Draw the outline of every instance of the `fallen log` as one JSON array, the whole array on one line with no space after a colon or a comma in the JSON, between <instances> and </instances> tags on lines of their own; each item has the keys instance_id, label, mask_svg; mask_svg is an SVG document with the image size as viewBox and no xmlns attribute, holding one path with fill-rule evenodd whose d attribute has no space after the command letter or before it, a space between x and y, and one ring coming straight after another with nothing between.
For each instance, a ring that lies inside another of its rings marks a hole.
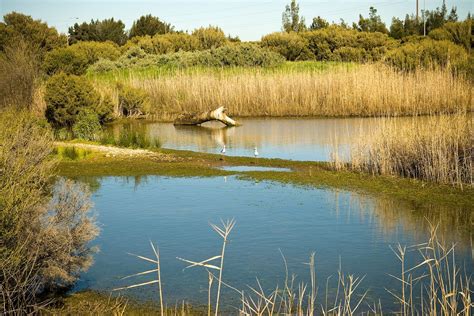
<instances>
[{"instance_id":1,"label":"fallen log","mask_svg":"<svg viewBox=\"0 0 474 316\"><path fill-rule=\"evenodd\" d=\"M199 125L206 122L216 120L221 122L227 126L238 126L239 124L234 120L229 117L225 114L226 111L225 107L222 106L214 110L205 112L197 113L184 113L179 115L174 121L174 125Z\"/></svg>"}]
</instances>

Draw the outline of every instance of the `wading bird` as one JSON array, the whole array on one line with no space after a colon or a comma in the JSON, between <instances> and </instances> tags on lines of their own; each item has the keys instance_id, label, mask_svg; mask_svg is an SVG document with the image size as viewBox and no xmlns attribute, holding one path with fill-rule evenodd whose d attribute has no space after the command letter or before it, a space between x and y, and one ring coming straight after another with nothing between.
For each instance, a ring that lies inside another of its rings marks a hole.
<instances>
[{"instance_id":1,"label":"wading bird","mask_svg":"<svg viewBox=\"0 0 474 316\"><path fill-rule=\"evenodd\" d=\"M220 152L221 152L221 154L225 155L226 151L226 145L224 145Z\"/></svg>"},{"instance_id":2,"label":"wading bird","mask_svg":"<svg viewBox=\"0 0 474 316\"><path fill-rule=\"evenodd\" d=\"M255 158L257 158L259 154L256 146L254 149L254 154Z\"/></svg>"}]
</instances>

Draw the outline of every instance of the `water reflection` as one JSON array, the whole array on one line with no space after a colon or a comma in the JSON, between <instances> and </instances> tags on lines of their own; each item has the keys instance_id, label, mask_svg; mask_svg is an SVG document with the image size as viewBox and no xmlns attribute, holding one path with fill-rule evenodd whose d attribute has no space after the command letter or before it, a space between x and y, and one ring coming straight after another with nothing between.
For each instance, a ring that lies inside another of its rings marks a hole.
<instances>
[{"instance_id":1,"label":"water reflection","mask_svg":"<svg viewBox=\"0 0 474 316\"><path fill-rule=\"evenodd\" d=\"M158 138L163 147L168 148L214 153L219 153L225 143L227 149L227 154L237 156L253 156L254 147L258 147L260 156L266 158L278 158L296 160L311 160L328 161L336 143L341 154L347 154L351 144L359 137L375 133L381 128L383 120L371 118L306 119L272 118L270 119L239 119L244 124L239 127L223 127L221 123L213 122L206 123L201 126L175 126L171 123L156 123L136 122L131 126L153 138ZM109 127L118 135L121 129L129 125L119 124L114 124ZM399 118L394 119L401 124L413 122L413 118ZM421 123L425 118L414 118Z\"/></svg>"},{"instance_id":2,"label":"water reflection","mask_svg":"<svg viewBox=\"0 0 474 316\"><path fill-rule=\"evenodd\" d=\"M236 218L237 225L230 242L225 280L238 288L245 288L247 284L253 284L257 275L265 287L272 287L284 278L284 268L278 249L282 249L287 259L290 270L305 279L308 268L300 263L306 262L310 252L317 251L317 275L321 281L335 273L341 259L345 271L361 276L367 275L364 286L370 286L373 298L381 297L385 307L393 302L383 288L391 285L387 273L396 274L400 269L388 245L399 243L410 245L425 241L428 229L425 217L434 223L439 222L440 237L458 243L459 257L472 274L473 210L444 210L433 205L431 209L412 209L391 200L377 199L356 193L341 190L317 189L274 183L266 181L257 182L241 180L233 176L210 178L170 178L155 176L141 177L106 177L87 181L101 184L93 198L96 205L99 220L102 225L102 234L95 242L102 248L92 269L83 276L78 288L88 287L105 290L123 285L118 278L143 268L137 260L126 257L125 252L149 254L148 239L156 241L161 248L163 277L166 282L166 299L171 303L185 298L195 303L206 303L207 275L198 270L185 270L174 257L201 258L215 251L220 241L208 227L208 221L217 222L221 218ZM141 289L130 293L141 298L152 298L155 294L152 289ZM233 304L234 294L225 291L223 298L228 306Z\"/></svg>"}]
</instances>

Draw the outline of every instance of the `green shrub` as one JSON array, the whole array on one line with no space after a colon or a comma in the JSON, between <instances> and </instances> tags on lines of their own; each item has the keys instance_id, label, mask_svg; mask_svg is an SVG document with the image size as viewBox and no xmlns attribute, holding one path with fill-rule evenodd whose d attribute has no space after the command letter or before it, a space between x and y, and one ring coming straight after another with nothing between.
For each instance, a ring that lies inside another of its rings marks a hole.
<instances>
[{"instance_id":1,"label":"green shrub","mask_svg":"<svg viewBox=\"0 0 474 316\"><path fill-rule=\"evenodd\" d=\"M133 55L129 54L122 56L119 60L112 64L107 64L104 66L103 60L90 67L90 71L95 72L101 72L120 68L125 69L132 67L139 67L144 68L153 66L158 67L170 67L183 68L195 66L217 67L236 66L251 67L255 66L264 67L271 67L276 66L284 62L284 58L279 54L264 48L262 48L255 44L243 43L233 43L215 49L200 51L188 52L180 51L175 53L158 55L145 53L139 47L130 48L130 50L137 53Z\"/></svg>"},{"instance_id":2,"label":"green shrub","mask_svg":"<svg viewBox=\"0 0 474 316\"><path fill-rule=\"evenodd\" d=\"M81 75L85 73L88 67L96 62L100 59L116 60L120 55L120 51L115 43L108 42L80 42L68 47L55 49L45 55L43 66L44 71L49 75L52 75L56 73L63 72L68 74Z\"/></svg>"},{"instance_id":3,"label":"green shrub","mask_svg":"<svg viewBox=\"0 0 474 316\"><path fill-rule=\"evenodd\" d=\"M365 61L376 61L381 60L387 51L398 46L398 42L388 37L388 35L376 32L359 32L352 29L348 29L334 25L326 28L300 34L307 41L309 51L315 56L316 60L325 61L336 61L340 60L342 55L345 58L355 57L355 60L345 60L358 62Z\"/></svg>"},{"instance_id":4,"label":"green shrub","mask_svg":"<svg viewBox=\"0 0 474 316\"><path fill-rule=\"evenodd\" d=\"M360 62L364 61L365 57L365 52L366 52L363 48L347 47L343 47L336 49L334 52L335 59L336 57L339 61L346 62Z\"/></svg>"},{"instance_id":5,"label":"green shrub","mask_svg":"<svg viewBox=\"0 0 474 316\"><path fill-rule=\"evenodd\" d=\"M51 51L46 54L44 59L43 66L44 71L49 75L52 75L57 73L62 72L69 74L80 75L84 74L87 69L88 65L88 60L85 53L81 51L71 49L69 46L65 48L59 48Z\"/></svg>"},{"instance_id":6,"label":"green shrub","mask_svg":"<svg viewBox=\"0 0 474 316\"><path fill-rule=\"evenodd\" d=\"M101 132L101 125L97 114L89 109L83 109L77 116L76 121L72 128L72 131L75 138L87 140L93 140L97 139L97 135Z\"/></svg>"},{"instance_id":7,"label":"green shrub","mask_svg":"<svg viewBox=\"0 0 474 316\"><path fill-rule=\"evenodd\" d=\"M100 95L94 90L92 86L85 78L77 76L60 73L49 78L46 84L45 94L46 110L45 115L48 121L53 127L58 128L64 127L71 128L76 122L76 118L80 111L87 108L91 108L100 103Z\"/></svg>"},{"instance_id":8,"label":"green shrub","mask_svg":"<svg viewBox=\"0 0 474 316\"><path fill-rule=\"evenodd\" d=\"M100 59L116 60L121 54L120 50L117 44L109 41L105 42L86 41L82 41L77 43L70 46L69 48L74 51L82 52L86 56L88 64L91 64L95 62Z\"/></svg>"},{"instance_id":9,"label":"green shrub","mask_svg":"<svg viewBox=\"0 0 474 316\"><path fill-rule=\"evenodd\" d=\"M268 48L282 55L288 60L292 61L297 60L314 59L314 55L309 51L308 46L308 41L296 33L294 32L286 33L288 32L277 32L279 33L274 33L264 36L261 40L261 46Z\"/></svg>"},{"instance_id":10,"label":"green shrub","mask_svg":"<svg viewBox=\"0 0 474 316\"><path fill-rule=\"evenodd\" d=\"M219 47L224 45L227 41L226 37L223 31L218 27L208 26L210 27L202 27L197 29L193 31L192 35L199 41L199 45L200 49L204 50Z\"/></svg>"},{"instance_id":11,"label":"green shrub","mask_svg":"<svg viewBox=\"0 0 474 316\"><path fill-rule=\"evenodd\" d=\"M267 67L271 67L279 65L284 62L284 58L279 54L260 47L254 44L244 43L238 43L236 44L223 46L217 49L211 50L211 55L212 63L217 63L218 66L235 66L252 67L256 66Z\"/></svg>"},{"instance_id":12,"label":"green shrub","mask_svg":"<svg viewBox=\"0 0 474 316\"><path fill-rule=\"evenodd\" d=\"M463 46L469 52L474 41L474 37L472 34L472 20L468 20L461 22L449 22L445 24L440 28L434 29L427 35L431 38L437 40L447 40L459 45Z\"/></svg>"},{"instance_id":13,"label":"green shrub","mask_svg":"<svg viewBox=\"0 0 474 316\"><path fill-rule=\"evenodd\" d=\"M468 62L468 54L463 48L448 41L437 41L428 39L421 42L413 42L407 43L396 49L388 53L385 58L385 62L389 65L401 70L408 71L412 71L418 68L431 68L433 67L448 68L455 70L460 70L465 67Z\"/></svg>"},{"instance_id":14,"label":"green shrub","mask_svg":"<svg viewBox=\"0 0 474 316\"><path fill-rule=\"evenodd\" d=\"M91 71L95 73L103 73L115 70L117 69L117 66L115 62L107 59L100 59L88 68L88 71Z\"/></svg>"},{"instance_id":15,"label":"green shrub","mask_svg":"<svg viewBox=\"0 0 474 316\"><path fill-rule=\"evenodd\" d=\"M145 92L140 89L132 87L119 85L118 87L119 93L119 108L121 114L127 117L134 117L139 116L148 112L150 108L150 102L149 97L146 92Z\"/></svg>"}]
</instances>

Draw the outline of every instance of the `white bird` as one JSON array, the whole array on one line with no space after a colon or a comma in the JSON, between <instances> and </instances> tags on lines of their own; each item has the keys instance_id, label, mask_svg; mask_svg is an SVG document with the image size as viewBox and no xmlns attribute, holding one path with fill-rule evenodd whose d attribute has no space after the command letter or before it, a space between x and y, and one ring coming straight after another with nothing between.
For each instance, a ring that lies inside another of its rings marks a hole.
<instances>
[{"instance_id":1,"label":"white bird","mask_svg":"<svg viewBox=\"0 0 474 316\"><path fill-rule=\"evenodd\" d=\"M222 153L220 154L225 154L226 152L226 145L224 145L220 152Z\"/></svg>"},{"instance_id":2,"label":"white bird","mask_svg":"<svg viewBox=\"0 0 474 316\"><path fill-rule=\"evenodd\" d=\"M254 149L254 156L257 158L259 154L256 146Z\"/></svg>"}]
</instances>

